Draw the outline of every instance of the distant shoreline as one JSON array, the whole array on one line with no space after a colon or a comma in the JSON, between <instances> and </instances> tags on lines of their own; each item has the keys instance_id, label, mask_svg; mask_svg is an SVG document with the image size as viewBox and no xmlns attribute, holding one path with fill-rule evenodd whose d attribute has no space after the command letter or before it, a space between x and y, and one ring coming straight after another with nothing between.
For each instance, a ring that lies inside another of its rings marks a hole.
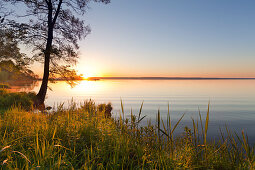
<instances>
[{"instance_id":1,"label":"distant shoreline","mask_svg":"<svg viewBox=\"0 0 255 170\"><path fill-rule=\"evenodd\" d=\"M255 78L225 78L209 77L89 77L88 80L92 80L109 79L122 79L124 80L126 79L133 80L131 79L136 80L247 80L251 79L255 80Z\"/></svg>"},{"instance_id":2,"label":"distant shoreline","mask_svg":"<svg viewBox=\"0 0 255 170\"><path fill-rule=\"evenodd\" d=\"M225 77L227 78L210 77L87 77L89 78L79 79L71 79L68 81L74 81L91 80L95 81L98 80L255 80L255 78L231 78ZM55 81L66 81L66 79L61 78L57 78L55 79L50 79L48 80ZM43 80L40 77L39 79L35 79L41 81Z\"/></svg>"}]
</instances>

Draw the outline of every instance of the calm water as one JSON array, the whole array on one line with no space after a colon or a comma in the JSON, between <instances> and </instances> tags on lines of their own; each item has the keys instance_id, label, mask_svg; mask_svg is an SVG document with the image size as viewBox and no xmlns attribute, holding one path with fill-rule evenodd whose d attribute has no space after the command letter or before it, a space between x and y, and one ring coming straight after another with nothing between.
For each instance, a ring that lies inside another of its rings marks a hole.
<instances>
[{"instance_id":1,"label":"calm water","mask_svg":"<svg viewBox=\"0 0 255 170\"><path fill-rule=\"evenodd\" d=\"M153 122L155 121L158 110L159 109L164 120L167 114L168 104L169 102L171 115L173 122L176 122L183 113L186 113L181 125L176 133L182 132L184 126L191 126L191 117L198 119L198 111L200 108L204 120L208 104L210 101L210 114L209 135L212 137L218 137L220 127L224 129L226 125L230 129L234 131L240 132L243 130L248 133L249 139L251 143L255 143L255 80L101 80L99 81L82 81L76 86L72 88L64 82L58 82L54 84L50 84L52 91L48 91L46 102L46 105L52 106L63 102L67 105L73 97L74 102L81 102L88 99L94 99L98 103L105 103L110 102L113 104L115 117L120 113L120 100L123 100L125 112L128 116L132 108L133 113L138 113L141 104L144 100L143 115L147 115L147 121L149 118ZM38 91L40 83L33 88L28 90Z\"/></svg>"}]
</instances>

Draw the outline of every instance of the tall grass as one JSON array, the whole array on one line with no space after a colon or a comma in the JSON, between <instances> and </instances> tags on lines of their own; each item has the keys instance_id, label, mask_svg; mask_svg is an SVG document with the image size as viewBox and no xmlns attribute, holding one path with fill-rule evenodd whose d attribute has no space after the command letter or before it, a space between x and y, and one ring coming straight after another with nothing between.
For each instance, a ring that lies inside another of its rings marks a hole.
<instances>
[{"instance_id":1,"label":"tall grass","mask_svg":"<svg viewBox=\"0 0 255 170\"><path fill-rule=\"evenodd\" d=\"M119 117L115 119L110 117L106 111L107 105L96 106L94 102L90 100L85 102L80 106L72 102L68 108L64 109L62 105L50 114L37 113L34 111L24 111L22 108L14 107L8 110L1 116L0 123L0 168L5 169L17 168L20 169L126 169L168 169L172 168L203 169L250 169L254 168L254 148L249 145L247 136L243 133L240 137L226 129L226 136L222 131L222 138L218 142L207 140L207 136L209 120L209 105L204 124L200 113L198 120L192 119L193 127L186 127L181 136L174 135L176 129L184 116L185 115L181 115L177 123L173 125L169 108L166 122L161 119L160 111L158 111L156 125L152 125L149 121L145 127L138 124L146 117L142 115L143 103L137 115L130 111L131 116L128 120L121 100L121 112Z\"/></svg>"}]
</instances>

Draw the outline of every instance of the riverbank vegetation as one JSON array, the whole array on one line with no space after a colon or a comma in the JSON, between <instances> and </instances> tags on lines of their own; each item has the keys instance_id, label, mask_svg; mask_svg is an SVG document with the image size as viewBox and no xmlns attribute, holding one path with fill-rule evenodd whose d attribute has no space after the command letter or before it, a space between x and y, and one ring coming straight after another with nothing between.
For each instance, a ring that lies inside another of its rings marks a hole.
<instances>
[{"instance_id":1,"label":"riverbank vegetation","mask_svg":"<svg viewBox=\"0 0 255 170\"><path fill-rule=\"evenodd\" d=\"M166 122L160 118L160 112L157 113L158 120L156 125L152 125L149 121L146 126L140 126L141 121L145 121L141 111L136 116L131 112L131 117L127 119L123 109L117 119L110 116L111 104L107 104L96 105L91 99L79 105L72 102L66 110L61 104L49 113L45 112L43 113L34 110L26 111L19 106L10 108L2 113L0 119L0 166L4 169L14 168L23 169L55 169L59 168L64 169L165 169L173 168L204 169L251 169L255 167L254 158L254 148L250 146L244 133L239 138L235 134L226 129L227 133L222 135L222 139L218 141L207 141L207 135L209 120L209 110L205 119L200 116L199 121L191 120L194 127L186 127L182 135L174 135L175 131L182 118L175 124L171 123L170 112Z\"/></svg>"},{"instance_id":2,"label":"riverbank vegetation","mask_svg":"<svg viewBox=\"0 0 255 170\"><path fill-rule=\"evenodd\" d=\"M19 107L25 110L31 110L33 106L33 100L35 97L35 93L30 92L30 93L21 92L17 93L12 93L8 92L8 88L7 90L8 85L1 85L0 83L0 112L4 110L7 110L12 107Z\"/></svg>"}]
</instances>

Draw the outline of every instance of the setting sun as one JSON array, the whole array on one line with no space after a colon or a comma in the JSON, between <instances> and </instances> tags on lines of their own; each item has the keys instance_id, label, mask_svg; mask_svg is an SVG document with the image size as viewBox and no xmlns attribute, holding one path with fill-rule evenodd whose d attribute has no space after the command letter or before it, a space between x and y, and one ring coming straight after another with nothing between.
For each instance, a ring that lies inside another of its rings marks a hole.
<instances>
[{"instance_id":1,"label":"setting sun","mask_svg":"<svg viewBox=\"0 0 255 170\"><path fill-rule=\"evenodd\" d=\"M81 76L85 79L87 79L91 77L102 77L102 75L99 70L99 69L94 67L88 66L84 66L86 67L78 67L79 74L80 73L84 76Z\"/></svg>"},{"instance_id":2,"label":"setting sun","mask_svg":"<svg viewBox=\"0 0 255 170\"><path fill-rule=\"evenodd\" d=\"M83 74L82 78L86 80L90 77L88 76L84 76Z\"/></svg>"}]
</instances>

